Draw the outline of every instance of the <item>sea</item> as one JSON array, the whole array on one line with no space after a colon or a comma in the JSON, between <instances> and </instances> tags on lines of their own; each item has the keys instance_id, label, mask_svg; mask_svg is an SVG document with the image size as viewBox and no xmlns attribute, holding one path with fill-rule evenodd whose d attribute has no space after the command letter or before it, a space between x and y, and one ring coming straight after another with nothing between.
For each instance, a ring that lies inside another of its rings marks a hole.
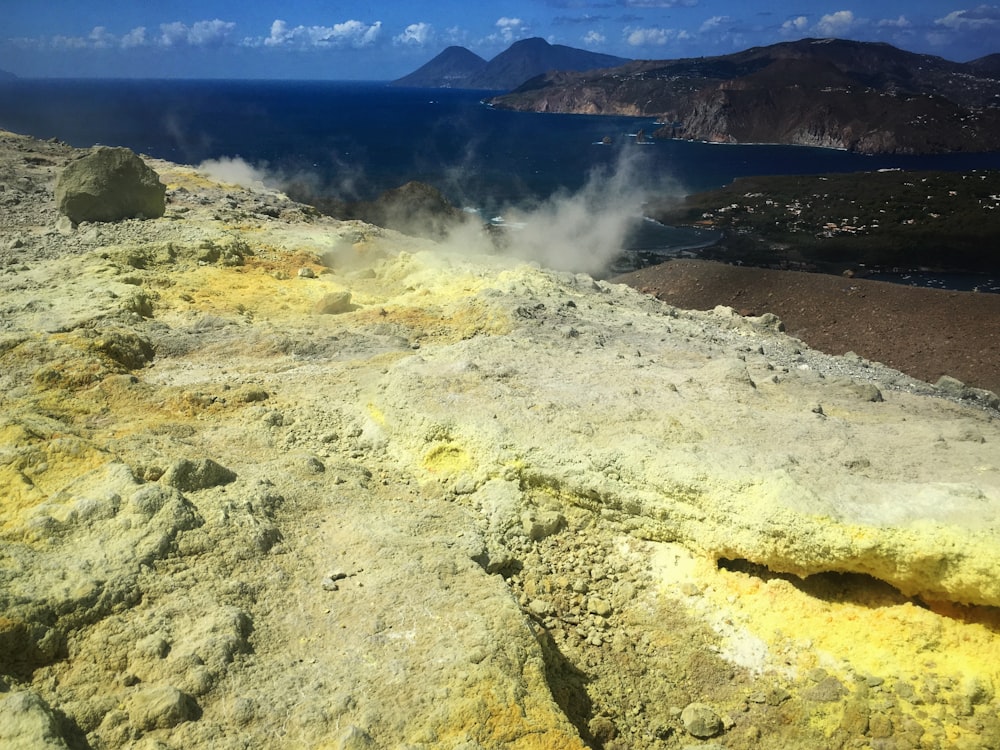
<instances>
[{"instance_id":1,"label":"sea","mask_svg":"<svg viewBox=\"0 0 1000 750\"><path fill-rule=\"evenodd\" d=\"M941 170L1000 169L1000 153L919 156L897 155L868 156L830 149L776 145L727 145L643 138L658 127L652 118L524 113L496 110L483 102L492 92L394 87L383 82L201 80L19 79L0 83L0 128L41 138L56 138L74 146L121 145L154 157L195 165L211 160L241 159L275 187L293 181L310 185L317 194L346 199L369 199L414 179L436 186L451 202L494 223L503 223L508 215L585 191L611 199L625 189L643 188L627 199L686 194L722 186L739 176L871 171L876 169ZM711 230L664 226L639 216L622 240L622 252L639 254L648 262L693 253L719 239ZM1000 288L1000 280L971 279L975 285ZM953 277L945 285L953 289L966 283Z\"/></svg>"}]
</instances>

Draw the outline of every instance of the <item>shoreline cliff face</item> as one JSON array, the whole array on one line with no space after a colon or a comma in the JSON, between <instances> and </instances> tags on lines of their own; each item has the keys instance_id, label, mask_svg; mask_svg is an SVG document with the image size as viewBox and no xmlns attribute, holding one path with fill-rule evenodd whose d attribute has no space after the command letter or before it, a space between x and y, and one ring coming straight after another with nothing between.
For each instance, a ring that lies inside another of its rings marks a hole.
<instances>
[{"instance_id":1,"label":"shoreline cliff face","mask_svg":"<svg viewBox=\"0 0 1000 750\"><path fill-rule=\"evenodd\" d=\"M617 68L586 73L552 73L529 81L513 92L491 99L494 106L522 111L609 114L660 118L666 123L653 136L730 143L775 143L829 147L865 153L912 153L979 152L1000 150L1000 110L997 106L1000 82L988 66L954 63L938 58L910 53L885 45L826 39L785 43L715 58L634 62Z\"/></svg>"},{"instance_id":2,"label":"shoreline cliff face","mask_svg":"<svg viewBox=\"0 0 1000 750\"><path fill-rule=\"evenodd\" d=\"M777 318L678 310L623 286L420 240L355 221L329 220L277 193L218 184L192 168L146 159L167 186L167 211L160 219L69 225L56 214L52 186L73 150L4 133L0 147L8 183L0 280L0 740L22 747L151 747L680 748L711 737L729 747L817 748L891 739L897 747L989 746L999 741L1000 591L996 578L1000 506L999 423L989 397L958 403L944 391L872 362L827 356L782 333Z\"/></svg>"}]
</instances>

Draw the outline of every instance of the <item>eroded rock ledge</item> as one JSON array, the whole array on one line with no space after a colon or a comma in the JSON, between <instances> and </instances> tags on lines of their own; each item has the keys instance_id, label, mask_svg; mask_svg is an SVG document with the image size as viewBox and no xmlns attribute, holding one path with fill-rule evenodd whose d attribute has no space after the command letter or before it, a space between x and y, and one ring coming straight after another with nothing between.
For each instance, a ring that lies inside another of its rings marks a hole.
<instances>
[{"instance_id":1,"label":"eroded rock ledge","mask_svg":"<svg viewBox=\"0 0 1000 750\"><path fill-rule=\"evenodd\" d=\"M627 288L494 257L476 257L363 224L325 219L275 193L217 185L189 168L148 160L169 188L162 219L56 228L52 184L71 150L7 135L0 146L18 200L5 217L0 297L0 738L39 747L680 748L705 740L723 747L987 747L1000 742L998 721L1000 428L995 411L949 400L936 388L865 360L828 357L781 333L775 319L677 310Z\"/></svg>"}]
</instances>

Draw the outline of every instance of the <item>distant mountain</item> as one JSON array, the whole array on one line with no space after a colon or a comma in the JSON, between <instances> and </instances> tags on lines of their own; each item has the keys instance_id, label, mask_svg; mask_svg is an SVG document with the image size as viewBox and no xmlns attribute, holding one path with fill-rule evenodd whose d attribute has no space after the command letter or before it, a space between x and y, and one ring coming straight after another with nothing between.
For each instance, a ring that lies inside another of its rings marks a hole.
<instances>
[{"instance_id":1,"label":"distant mountain","mask_svg":"<svg viewBox=\"0 0 1000 750\"><path fill-rule=\"evenodd\" d=\"M493 90L511 90L532 78L554 70L580 72L618 66L627 63L628 59L560 45L553 45L540 38L532 38L517 42L488 62L463 47L450 47L416 71L392 83L399 86L442 87Z\"/></svg>"},{"instance_id":2,"label":"distant mountain","mask_svg":"<svg viewBox=\"0 0 1000 750\"><path fill-rule=\"evenodd\" d=\"M839 148L866 153L931 153L961 151L976 152L1000 150L1000 82L995 55L965 65L938 57L907 52L887 44L828 39L805 39L716 57L631 62L613 69L579 73L556 71L526 82L513 92L490 100L495 107L527 111L605 114L654 117L666 123L654 136L732 143L783 143Z\"/></svg>"},{"instance_id":3,"label":"distant mountain","mask_svg":"<svg viewBox=\"0 0 1000 750\"><path fill-rule=\"evenodd\" d=\"M996 53L969 62L968 65L974 68L982 74L1000 78L1000 53Z\"/></svg>"},{"instance_id":4,"label":"distant mountain","mask_svg":"<svg viewBox=\"0 0 1000 750\"><path fill-rule=\"evenodd\" d=\"M487 66L487 61L464 47L451 45L430 61L415 71L393 82L397 86L437 88L473 88L469 82Z\"/></svg>"},{"instance_id":5,"label":"distant mountain","mask_svg":"<svg viewBox=\"0 0 1000 750\"><path fill-rule=\"evenodd\" d=\"M0 80L13 80L19 78L14 74L4 70L0 70Z\"/></svg>"}]
</instances>

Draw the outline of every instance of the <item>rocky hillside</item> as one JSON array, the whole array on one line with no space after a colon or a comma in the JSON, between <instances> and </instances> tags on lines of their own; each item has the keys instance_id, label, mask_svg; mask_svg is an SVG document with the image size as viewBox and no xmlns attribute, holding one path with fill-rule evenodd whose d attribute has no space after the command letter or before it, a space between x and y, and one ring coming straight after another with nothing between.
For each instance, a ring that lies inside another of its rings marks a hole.
<instances>
[{"instance_id":1,"label":"rocky hillside","mask_svg":"<svg viewBox=\"0 0 1000 750\"><path fill-rule=\"evenodd\" d=\"M976 64L957 64L937 57L909 53L889 45L828 39L811 39L752 49L720 57L657 61L637 61L614 69L588 73L552 73L527 82L513 93L492 99L493 106L528 111L627 115L659 118L666 124L653 135L732 143L781 143L839 148L866 153L933 153L957 151L990 151L1000 149L1000 78L987 58Z\"/></svg>"},{"instance_id":2,"label":"rocky hillside","mask_svg":"<svg viewBox=\"0 0 1000 750\"><path fill-rule=\"evenodd\" d=\"M166 186L166 212L157 219L74 223L55 208L55 183L76 153L65 145L2 134L0 149L0 746L24 748L424 748L670 750L685 748L980 748L1000 745L1000 537L1000 421L990 392L920 382L861 357L829 357L784 334L773 315L744 319L726 307L701 313L677 309L626 287L320 215L278 193L218 184L192 168L146 159Z\"/></svg>"},{"instance_id":3,"label":"rocky hillside","mask_svg":"<svg viewBox=\"0 0 1000 750\"><path fill-rule=\"evenodd\" d=\"M449 47L418 70L394 82L398 86L442 87L493 90L511 90L532 78L550 71L588 71L622 65L627 59L561 45L553 45L541 38L531 38L516 42L488 62L462 47Z\"/></svg>"}]
</instances>

